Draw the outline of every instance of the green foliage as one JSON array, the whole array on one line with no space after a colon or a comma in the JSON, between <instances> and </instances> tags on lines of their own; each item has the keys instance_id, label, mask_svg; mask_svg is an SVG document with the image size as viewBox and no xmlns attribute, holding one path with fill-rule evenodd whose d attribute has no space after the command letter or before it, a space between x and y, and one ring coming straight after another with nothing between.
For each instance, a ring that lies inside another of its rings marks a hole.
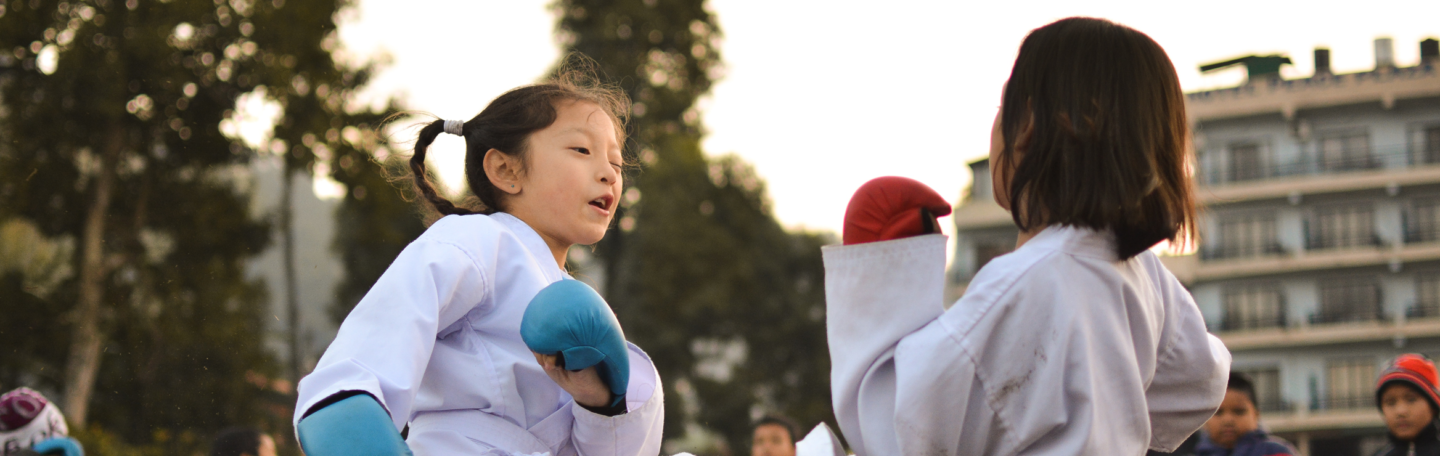
<instances>
[{"instance_id":1,"label":"green foliage","mask_svg":"<svg viewBox=\"0 0 1440 456\"><path fill-rule=\"evenodd\" d=\"M559 13L560 40L568 49L593 57L609 77L614 78L635 102L631 131L641 170L628 177L619 226L596 248L606 276L605 291L631 339L649 351L666 382L666 438L680 437L688 421L720 433L733 453L747 451L753 412L784 412L809 427L822 420L834 422L829 407L828 353L825 342L822 264L818 247L829 239L813 233L786 233L769 212L762 180L735 157L707 158L700 149L702 133L695 101L708 92L721 67L718 27L702 0L661 2L652 0L560 0L553 6Z\"/></svg>"},{"instance_id":2,"label":"green foliage","mask_svg":"<svg viewBox=\"0 0 1440 456\"><path fill-rule=\"evenodd\" d=\"M408 180L390 181L388 176L406 176L409 171L398 157L392 156L385 150L388 161L381 161L362 151L352 149L342 153L336 161L339 165L332 176L349 190L336 211L337 231L331 249L341 257L345 273L335 291L336 299L329 308L330 317L337 325L343 320L403 249L426 229L414 205L412 192L400 191L397 187L407 189Z\"/></svg>"},{"instance_id":3,"label":"green foliage","mask_svg":"<svg viewBox=\"0 0 1440 456\"><path fill-rule=\"evenodd\" d=\"M270 244L271 223L251 215L247 162L256 152L221 130L236 108L237 97L260 90L284 109L267 151L285 153L289 169L330 171L343 180L362 159L336 160L373 147L373 137L346 134L346 127L378 122L382 114L347 105L373 72L373 67L343 68L330 57L337 42L334 19L344 0L228 0L202 1L74 0L0 0L0 159L0 224L21 219L55 242L78 244L99 180L106 168L114 170L114 197L105 209L103 303L100 327L105 340L86 431L76 431L101 454L189 454L203 451L215 429L234 424L259 425L275 434L283 452L295 451L287 439L292 399L275 360L263 344L268 294L264 283L246 280L243 265ZM60 391L73 322L66 317L77 299L73 274L52 291L41 290L34 278L10 268L0 274L0 331L9 353L0 358L0 389L24 385L48 392ZM77 271L85 248L72 248Z\"/></svg>"}]
</instances>

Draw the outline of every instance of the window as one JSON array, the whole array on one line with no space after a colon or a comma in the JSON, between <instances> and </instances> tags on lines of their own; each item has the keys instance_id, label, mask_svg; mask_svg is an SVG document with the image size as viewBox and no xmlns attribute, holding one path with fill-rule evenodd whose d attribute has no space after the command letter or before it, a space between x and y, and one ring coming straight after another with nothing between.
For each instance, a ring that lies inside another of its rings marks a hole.
<instances>
[{"instance_id":1,"label":"window","mask_svg":"<svg viewBox=\"0 0 1440 456\"><path fill-rule=\"evenodd\" d=\"M1251 142L1232 144L1229 149L1229 169L1228 180L1234 182L1260 179L1265 177L1265 171L1262 150L1259 144Z\"/></svg>"},{"instance_id":2,"label":"window","mask_svg":"<svg viewBox=\"0 0 1440 456\"><path fill-rule=\"evenodd\" d=\"M1411 206L1406 218L1405 235L1405 242L1409 243L1416 242L1431 242L1440 240L1440 199L1418 199L1411 202Z\"/></svg>"},{"instance_id":3,"label":"window","mask_svg":"<svg viewBox=\"0 0 1440 456\"><path fill-rule=\"evenodd\" d=\"M1415 317L1435 317L1440 316L1440 271L1418 273L1416 280L1416 301L1408 316Z\"/></svg>"},{"instance_id":4,"label":"window","mask_svg":"<svg viewBox=\"0 0 1440 456\"><path fill-rule=\"evenodd\" d=\"M1276 241L1276 223L1273 213L1235 214L1226 217L1220 221L1220 244L1217 250L1213 251L1211 257L1218 258L1231 258L1257 256L1280 251L1279 247Z\"/></svg>"},{"instance_id":5,"label":"window","mask_svg":"<svg viewBox=\"0 0 1440 456\"><path fill-rule=\"evenodd\" d=\"M1431 126L1423 129L1424 157L1425 163L1440 163L1440 126Z\"/></svg>"},{"instance_id":6,"label":"window","mask_svg":"<svg viewBox=\"0 0 1440 456\"><path fill-rule=\"evenodd\" d=\"M1361 130L1322 136L1319 142L1320 168L1325 171L1341 171L1370 169L1378 167L1378 163L1371 155L1368 132Z\"/></svg>"},{"instance_id":7,"label":"window","mask_svg":"<svg viewBox=\"0 0 1440 456\"><path fill-rule=\"evenodd\" d=\"M1315 319L1317 323L1328 323L1378 320L1381 316L1381 296L1379 282L1375 277L1337 277L1321 281L1320 290L1320 310Z\"/></svg>"},{"instance_id":8,"label":"window","mask_svg":"<svg viewBox=\"0 0 1440 456\"><path fill-rule=\"evenodd\" d=\"M1349 358L1347 359L1334 359L1327 362L1327 373L1328 387L1326 396L1323 400L1320 409L1349 409L1373 407L1375 399L1374 392L1374 383L1376 376L1376 362L1370 358Z\"/></svg>"},{"instance_id":9,"label":"window","mask_svg":"<svg viewBox=\"0 0 1440 456\"><path fill-rule=\"evenodd\" d=\"M1314 212L1314 222L1311 227L1310 248L1317 249L1352 247L1379 244L1373 232L1374 222L1373 208L1368 204L1357 204L1332 205L1317 207Z\"/></svg>"},{"instance_id":10,"label":"window","mask_svg":"<svg viewBox=\"0 0 1440 456\"><path fill-rule=\"evenodd\" d=\"M1281 412L1290 411L1290 406L1282 399L1280 387L1280 373L1278 368L1266 368L1262 369L1251 369L1237 370L1249 376L1253 383L1256 395L1255 399L1257 408L1262 412Z\"/></svg>"},{"instance_id":11,"label":"window","mask_svg":"<svg viewBox=\"0 0 1440 456\"><path fill-rule=\"evenodd\" d=\"M1272 282L1260 282L1262 283L1239 284L1228 286L1223 293L1224 316L1222 322L1222 330L1236 330L1279 327L1285 326L1285 307L1278 285Z\"/></svg>"}]
</instances>

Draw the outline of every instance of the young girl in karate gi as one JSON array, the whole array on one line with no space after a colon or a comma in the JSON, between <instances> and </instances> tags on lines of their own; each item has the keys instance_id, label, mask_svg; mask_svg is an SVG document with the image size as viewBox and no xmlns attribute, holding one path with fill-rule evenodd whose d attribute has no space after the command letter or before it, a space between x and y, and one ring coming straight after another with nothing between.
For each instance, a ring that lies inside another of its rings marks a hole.
<instances>
[{"instance_id":1,"label":"young girl in karate gi","mask_svg":"<svg viewBox=\"0 0 1440 456\"><path fill-rule=\"evenodd\" d=\"M622 187L623 116L629 105L622 92L569 82L584 75L514 89L498 97L470 121L436 120L421 128L410 163L416 184L428 203L445 216L405 248L346 319L313 372L299 383L295 420L302 445L310 456L370 454L463 455L497 454L608 455L658 454L662 432L663 398L659 378L649 358L634 345L616 356L629 357L628 384L620 395L609 390L593 368L569 372L557 357L533 354L521 337L521 317L540 289L569 277L563 266L570 246L598 243L609 227ZM480 207L463 209L438 195L426 177L425 151L441 132L462 136L466 142L465 178ZM400 441L400 430L409 424L408 440Z\"/></svg>"},{"instance_id":2,"label":"young girl in karate gi","mask_svg":"<svg viewBox=\"0 0 1440 456\"><path fill-rule=\"evenodd\" d=\"M824 250L834 410L844 435L857 455L1140 455L1148 449L1172 451L1213 415L1225 394L1230 355L1218 339L1210 335L1192 297L1149 249L1161 241L1184 242L1195 226L1184 98L1174 69L1164 50L1144 33L1103 20L1071 17L1032 31L1020 47L993 129L990 159L995 199L1012 214L1020 233L1015 252L995 258L977 272L961 299L947 310L942 303L946 239L934 231L934 216L950 212L944 199L917 181L881 177L859 189L847 210L843 245Z\"/></svg>"}]
</instances>

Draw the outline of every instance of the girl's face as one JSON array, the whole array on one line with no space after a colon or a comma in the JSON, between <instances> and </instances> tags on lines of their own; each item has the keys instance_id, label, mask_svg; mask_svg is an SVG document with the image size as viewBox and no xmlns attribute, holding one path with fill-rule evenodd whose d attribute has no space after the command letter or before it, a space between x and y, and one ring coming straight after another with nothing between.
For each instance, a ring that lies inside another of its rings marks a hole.
<instances>
[{"instance_id":1,"label":"girl's face","mask_svg":"<svg viewBox=\"0 0 1440 456\"><path fill-rule=\"evenodd\" d=\"M1420 393L1411 387L1401 384L1395 384L1386 387L1381 396L1381 409L1384 420L1391 433L1397 438L1406 441L1413 440L1425 427L1430 425L1434 419L1434 413L1428 401L1423 398Z\"/></svg>"},{"instance_id":2,"label":"girl's face","mask_svg":"<svg viewBox=\"0 0 1440 456\"><path fill-rule=\"evenodd\" d=\"M524 169L514 187L501 186L500 190L510 194L506 202L506 211L523 220L538 232L562 263L564 252L573 244L589 245L598 242L604 235L613 217L622 187L621 167L623 163L622 150L617 140L617 132L609 114L597 104L583 101L562 101L557 104L557 118L551 125L529 136Z\"/></svg>"}]
</instances>

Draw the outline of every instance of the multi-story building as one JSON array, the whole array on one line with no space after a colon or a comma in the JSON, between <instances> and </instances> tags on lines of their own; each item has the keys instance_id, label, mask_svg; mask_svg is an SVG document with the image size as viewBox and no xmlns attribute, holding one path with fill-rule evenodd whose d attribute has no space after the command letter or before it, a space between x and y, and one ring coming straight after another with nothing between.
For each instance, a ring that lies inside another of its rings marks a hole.
<instances>
[{"instance_id":1,"label":"multi-story building","mask_svg":"<svg viewBox=\"0 0 1440 456\"><path fill-rule=\"evenodd\" d=\"M1210 328L1234 353L1234 369L1249 373L1256 382L1263 424L1310 455L1368 454L1384 442L1384 425L1375 405L1374 381L1384 365L1400 353L1417 352L1440 358L1440 52L1434 39L1421 42L1421 63L1412 67L1396 67L1389 39L1376 40L1376 67L1370 72L1331 74L1328 49L1316 49L1316 73L1307 78L1285 80L1279 76L1276 56L1255 58L1248 81L1236 87L1187 94L1187 109L1194 134L1195 178L1202 207L1197 244L1191 253L1164 257L1168 266L1192 292ZM971 192L955 211L956 249L949 277L952 297L961 295L970 278L987 261L1012 249L1017 232L1008 214L995 204L990 188L988 164L983 160L971 164L975 177Z\"/></svg>"}]
</instances>

